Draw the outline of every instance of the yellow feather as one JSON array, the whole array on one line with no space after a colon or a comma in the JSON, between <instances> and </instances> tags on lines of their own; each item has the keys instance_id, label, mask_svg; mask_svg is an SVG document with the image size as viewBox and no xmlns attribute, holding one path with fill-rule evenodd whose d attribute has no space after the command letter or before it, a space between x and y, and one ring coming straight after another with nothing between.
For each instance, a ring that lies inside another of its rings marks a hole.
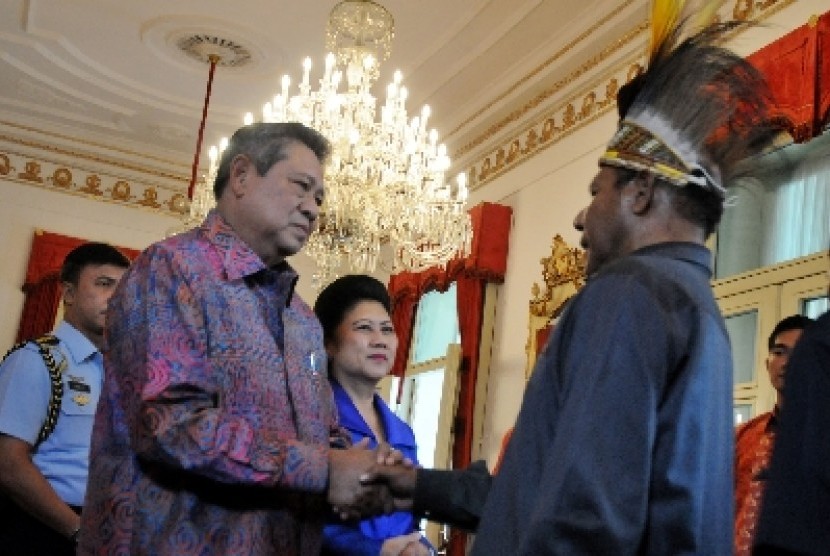
<instances>
[{"instance_id":1,"label":"yellow feather","mask_svg":"<svg viewBox=\"0 0 830 556\"><path fill-rule=\"evenodd\" d=\"M726 0L707 0L700 9L694 23L694 30L702 29L715 22L717 17L717 13Z\"/></svg>"},{"instance_id":2,"label":"yellow feather","mask_svg":"<svg viewBox=\"0 0 830 556\"><path fill-rule=\"evenodd\" d=\"M653 0L652 4L651 23L651 42L649 50L649 59L652 60L662 45L676 28L679 23L681 13L686 0Z\"/></svg>"}]
</instances>

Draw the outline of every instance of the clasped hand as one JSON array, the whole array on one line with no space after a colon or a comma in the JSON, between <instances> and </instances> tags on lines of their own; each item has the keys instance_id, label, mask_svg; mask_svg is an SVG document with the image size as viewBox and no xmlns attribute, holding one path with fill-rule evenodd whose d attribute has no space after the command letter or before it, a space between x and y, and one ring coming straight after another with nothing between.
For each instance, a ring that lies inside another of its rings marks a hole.
<instances>
[{"instance_id":1,"label":"clasped hand","mask_svg":"<svg viewBox=\"0 0 830 556\"><path fill-rule=\"evenodd\" d=\"M415 481L415 471L412 461L387 444L380 444L376 450L368 450L366 438L348 449L334 449L330 451L330 466L328 500L336 513L344 520L357 519L374 515L390 513L411 508L411 497Z\"/></svg>"}]
</instances>

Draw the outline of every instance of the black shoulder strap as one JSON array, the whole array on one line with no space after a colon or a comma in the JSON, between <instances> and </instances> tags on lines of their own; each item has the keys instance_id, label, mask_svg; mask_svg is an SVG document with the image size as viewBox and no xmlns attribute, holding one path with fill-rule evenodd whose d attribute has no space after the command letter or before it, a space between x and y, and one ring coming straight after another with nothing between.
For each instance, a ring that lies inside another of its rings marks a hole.
<instances>
[{"instance_id":1,"label":"black shoulder strap","mask_svg":"<svg viewBox=\"0 0 830 556\"><path fill-rule=\"evenodd\" d=\"M36 444L40 444L53 432L59 415L64 391L62 373L66 366L66 360L62 360L60 366L56 361L52 350L57 348L59 341L54 335L47 334L39 338L30 341L35 344L43 360L49 375L51 386L51 393L46 417L39 433ZM0 364L10 355L25 346L29 341L24 341L13 346L6 354Z\"/></svg>"}]
</instances>

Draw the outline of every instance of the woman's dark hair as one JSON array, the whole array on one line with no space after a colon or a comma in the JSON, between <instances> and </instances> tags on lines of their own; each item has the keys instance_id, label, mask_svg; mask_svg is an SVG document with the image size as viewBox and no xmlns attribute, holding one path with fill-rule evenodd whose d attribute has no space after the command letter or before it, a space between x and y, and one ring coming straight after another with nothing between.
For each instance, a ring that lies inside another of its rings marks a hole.
<instances>
[{"instance_id":1,"label":"woman's dark hair","mask_svg":"<svg viewBox=\"0 0 830 556\"><path fill-rule=\"evenodd\" d=\"M387 290L383 283L369 275L347 275L334 280L321 291L314 304L314 311L322 326L324 334L324 341L328 342L333 340L335 331L342 321L347 312L361 301L378 301L391 315L391 301Z\"/></svg>"}]
</instances>

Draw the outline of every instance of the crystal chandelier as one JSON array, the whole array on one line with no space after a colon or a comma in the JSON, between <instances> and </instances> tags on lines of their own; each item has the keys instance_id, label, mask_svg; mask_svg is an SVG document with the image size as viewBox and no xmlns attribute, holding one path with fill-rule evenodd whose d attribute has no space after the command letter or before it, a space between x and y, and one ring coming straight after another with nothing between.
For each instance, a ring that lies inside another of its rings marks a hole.
<instances>
[{"instance_id":1,"label":"crystal chandelier","mask_svg":"<svg viewBox=\"0 0 830 556\"><path fill-rule=\"evenodd\" d=\"M311 58L303 62L303 76L296 94L292 94L290 77L283 76L281 91L263 107L262 120L268 122L297 121L316 129L331 141L332 154L325 170L326 193L318 228L310 238L305 250L318 266L312 280L317 288L335 278L345 266L355 272L371 272L376 269L382 245L388 243L393 253L393 271L417 271L445 262L469 249L471 224L465 206L467 191L464 174L460 174L455 184L445 183L445 174L450 164L445 145L437 143L437 131L427 129L430 107L424 106L419 116L409 119L405 106L408 91L401 84L401 72L395 72L394 80L387 88L385 102L380 107L371 89L379 74L379 65L388 58L394 25L393 17L385 8L370 0L343 0L331 12L326 33L328 53L317 91L311 88ZM195 192L191 208L206 213L213 204L208 185L206 191ZM210 148L210 170L207 183L211 184L222 148ZM250 112L245 118L246 125L254 121Z\"/></svg>"}]
</instances>

